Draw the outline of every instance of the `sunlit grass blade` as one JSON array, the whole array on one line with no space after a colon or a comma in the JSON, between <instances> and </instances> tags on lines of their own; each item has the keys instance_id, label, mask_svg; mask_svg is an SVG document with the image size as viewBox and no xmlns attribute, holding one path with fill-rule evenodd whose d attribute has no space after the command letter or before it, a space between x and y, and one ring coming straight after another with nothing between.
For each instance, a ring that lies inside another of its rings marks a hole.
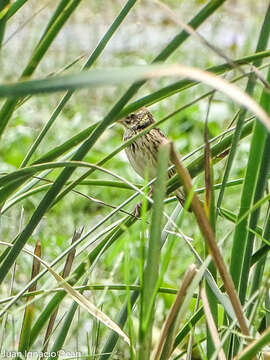
<instances>
[{"instance_id":1,"label":"sunlit grass blade","mask_svg":"<svg viewBox=\"0 0 270 360\"><path fill-rule=\"evenodd\" d=\"M184 79L164 87L154 92L139 99L128 105L120 112L119 117L123 117L132 112L135 111L143 106L148 106L157 103L162 100L179 92L185 90L199 84L197 82L192 80ZM247 65L253 61L257 60L258 61L270 56L270 50L266 50L243 58L234 60L233 62L238 65ZM205 69L205 71L211 72L217 75L220 75L229 70L231 70L231 65L227 63L211 67Z\"/></svg>"}]
</instances>

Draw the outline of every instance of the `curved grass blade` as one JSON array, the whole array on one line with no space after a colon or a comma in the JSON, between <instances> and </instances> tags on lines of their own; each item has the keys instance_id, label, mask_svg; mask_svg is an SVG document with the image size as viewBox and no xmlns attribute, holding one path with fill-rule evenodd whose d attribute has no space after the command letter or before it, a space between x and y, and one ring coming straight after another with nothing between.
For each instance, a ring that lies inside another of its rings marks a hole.
<instances>
[{"instance_id":1,"label":"curved grass blade","mask_svg":"<svg viewBox=\"0 0 270 360\"><path fill-rule=\"evenodd\" d=\"M47 162L52 160L59 156L71 148L77 145L89 135L98 124L96 123L87 128L64 143L58 147L48 152L35 161L33 164L36 164L42 162ZM14 183L8 188L6 188L4 192L0 190L0 202L8 198L10 194L15 191L15 189L19 187L27 178L23 180L14 180ZM205 94L194 100L188 104L170 114L163 119L159 121L156 125L160 124L166 120L170 117L192 105L198 101L211 94L211 92ZM124 147L119 147L107 157L102 161L98 164L101 165L112 157ZM61 195L62 196L73 188L77 182L75 182L74 185L64 191ZM91 174L90 173L86 173L83 177L84 178ZM59 200L59 196L58 198L57 202ZM79 180L82 181L82 179Z\"/></svg>"}]
</instances>

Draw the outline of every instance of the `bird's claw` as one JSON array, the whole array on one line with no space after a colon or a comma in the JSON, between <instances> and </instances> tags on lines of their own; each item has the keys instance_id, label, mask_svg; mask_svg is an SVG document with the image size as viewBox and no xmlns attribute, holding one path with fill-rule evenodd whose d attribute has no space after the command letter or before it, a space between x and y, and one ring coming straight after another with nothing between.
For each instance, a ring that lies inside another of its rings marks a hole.
<instances>
[{"instance_id":1,"label":"bird's claw","mask_svg":"<svg viewBox=\"0 0 270 360\"><path fill-rule=\"evenodd\" d=\"M140 202L136 204L134 211L134 216L138 218L139 217L140 217L141 210L142 206L142 202Z\"/></svg>"}]
</instances>

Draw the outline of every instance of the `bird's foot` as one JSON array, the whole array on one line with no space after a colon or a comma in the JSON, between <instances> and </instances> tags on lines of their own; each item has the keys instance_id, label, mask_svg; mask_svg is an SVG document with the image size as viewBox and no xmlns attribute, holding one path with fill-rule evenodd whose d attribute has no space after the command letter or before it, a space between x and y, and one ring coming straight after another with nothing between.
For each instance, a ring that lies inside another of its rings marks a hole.
<instances>
[{"instance_id":1,"label":"bird's foot","mask_svg":"<svg viewBox=\"0 0 270 360\"><path fill-rule=\"evenodd\" d=\"M137 203L134 210L134 216L138 218L139 217L140 217L142 205L142 201L138 203ZM150 197L151 196L153 192L153 188L151 187L150 191L148 193L148 197Z\"/></svg>"},{"instance_id":2,"label":"bird's foot","mask_svg":"<svg viewBox=\"0 0 270 360\"><path fill-rule=\"evenodd\" d=\"M134 216L138 218L140 217L141 210L142 206L142 202L138 202L140 203L137 203L134 209Z\"/></svg>"}]
</instances>

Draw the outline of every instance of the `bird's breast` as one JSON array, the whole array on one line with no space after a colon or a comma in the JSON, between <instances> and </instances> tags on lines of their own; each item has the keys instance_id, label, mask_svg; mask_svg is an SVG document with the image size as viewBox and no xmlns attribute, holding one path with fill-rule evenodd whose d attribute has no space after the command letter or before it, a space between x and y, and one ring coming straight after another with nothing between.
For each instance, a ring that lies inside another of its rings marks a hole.
<instances>
[{"instance_id":1,"label":"bird's breast","mask_svg":"<svg viewBox=\"0 0 270 360\"><path fill-rule=\"evenodd\" d=\"M154 178L156 176L157 158L157 153L158 145L154 144L151 140L151 134L145 134L136 140L127 147L125 149L126 154L130 163L133 168L137 173L139 175L143 178L146 176L150 179ZM136 134L130 134L126 133L124 136L124 141L128 140Z\"/></svg>"}]
</instances>

